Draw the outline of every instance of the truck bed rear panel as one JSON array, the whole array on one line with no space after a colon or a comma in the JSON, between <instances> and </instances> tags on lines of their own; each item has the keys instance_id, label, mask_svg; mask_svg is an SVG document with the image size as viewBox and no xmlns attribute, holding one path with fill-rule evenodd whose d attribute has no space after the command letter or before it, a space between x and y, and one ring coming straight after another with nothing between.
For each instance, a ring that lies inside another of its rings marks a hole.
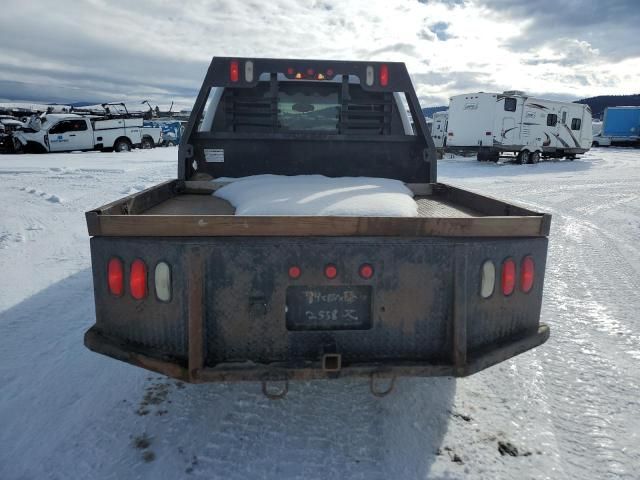
<instances>
[{"instance_id":1,"label":"truck bed rear panel","mask_svg":"<svg viewBox=\"0 0 640 480\"><path fill-rule=\"evenodd\" d=\"M341 356L341 372L346 375L411 366L411 374L465 374L472 369L470 360L485 350L493 351L501 344L524 338L541 343L545 337L539 333L539 317L547 240L434 238L419 239L362 237L353 239L311 237L303 238L113 238L92 238L97 323L87 344L99 352L116 345L149 361L166 361L161 371L172 374L170 368L181 367L191 382L212 378L259 380L264 371L287 371L287 378L298 376L329 377L336 374L323 368L322 359L326 353ZM506 297L497 289L489 299L479 297L480 267L487 258L500 265L506 251L518 261L526 255L534 257L539 274L531 293L516 292ZM129 266L136 258L143 259L149 268L149 296L143 300L108 295L105 265L116 254ZM160 302L154 295L154 266L161 260L171 265L173 295L169 302ZM375 273L369 281L361 278L357 270L364 263L372 265ZM337 279L327 279L322 269L330 262L338 268ZM298 279L290 279L287 273L291 264L300 267L302 274ZM360 296L359 302L340 304Z\"/></svg>"}]
</instances>

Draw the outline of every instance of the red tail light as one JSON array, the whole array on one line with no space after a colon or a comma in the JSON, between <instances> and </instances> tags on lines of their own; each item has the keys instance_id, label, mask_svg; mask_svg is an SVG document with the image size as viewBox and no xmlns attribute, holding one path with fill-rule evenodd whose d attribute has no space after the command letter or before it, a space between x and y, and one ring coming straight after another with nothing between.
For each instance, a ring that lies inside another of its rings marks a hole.
<instances>
[{"instance_id":1,"label":"red tail light","mask_svg":"<svg viewBox=\"0 0 640 480\"><path fill-rule=\"evenodd\" d=\"M325 276L329 279L333 279L337 277L337 268L334 264L329 264L325 266L325 271L324 269Z\"/></svg>"},{"instance_id":2,"label":"red tail light","mask_svg":"<svg viewBox=\"0 0 640 480\"><path fill-rule=\"evenodd\" d=\"M132 262L131 266L129 286L132 297L138 300L145 298L147 295L147 268L145 263L141 259L137 259Z\"/></svg>"},{"instance_id":3,"label":"red tail light","mask_svg":"<svg viewBox=\"0 0 640 480\"><path fill-rule=\"evenodd\" d=\"M369 264L364 264L360 266L359 273L361 277L365 279L371 279L374 273L373 267Z\"/></svg>"},{"instance_id":4,"label":"red tail light","mask_svg":"<svg viewBox=\"0 0 640 480\"><path fill-rule=\"evenodd\" d=\"M301 275L301 271L300 267L296 266L291 266L288 271L289 277L292 279L296 279L300 277Z\"/></svg>"},{"instance_id":5,"label":"red tail light","mask_svg":"<svg viewBox=\"0 0 640 480\"><path fill-rule=\"evenodd\" d=\"M233 82L238 82L239 80L239 68L238 61L233 59L230 63L230 80Z\"/></svg>"},{"instance_id":6,"label":"red tail light","mask_svg":"<svg viewBox=\"0 0 640 480\"><path fill-rule=\"evenodd\" d=\"M520 288L524 293L528 293L532 289L534 282L535 273L535 269L534 262L531 256L527 256L523 258L521 265L520 282Z\"/></svg>"},{"instance_id":7,"label":"red tail light","mask_svg":"<svg viewBox=\"0 0 640 480\"><path fill-rule=\"evenodd\" d=\"M108 286L110 293L116 296L120 296L123 294L124 286L124 275L123 262L118 258L114 257L109 260L108 265L107 273L108 279Z\"/></svg>"},{"instance_id":8,"label":"red tail light","mask_svg":"<svg viewBox=\"0 0 640 480\"><path fill-rule=\"evenodd\" d=\"M504 295L507 296L512 294L514 290L516 281L516 271L515 262L511 259L507 259L503 262L502 269L502 290Z\"/></svg>"},{"instance_id":9,"label":"red tail light","mask_svg":"<svg viewBox=\"0 0 640 480\"><path fill-rule=\"evenodd\" d=\"M389 81L388 65L384 64L380 66L379 78L381 87L382 86L387 86Z\"/></svg>"}]
</instances>

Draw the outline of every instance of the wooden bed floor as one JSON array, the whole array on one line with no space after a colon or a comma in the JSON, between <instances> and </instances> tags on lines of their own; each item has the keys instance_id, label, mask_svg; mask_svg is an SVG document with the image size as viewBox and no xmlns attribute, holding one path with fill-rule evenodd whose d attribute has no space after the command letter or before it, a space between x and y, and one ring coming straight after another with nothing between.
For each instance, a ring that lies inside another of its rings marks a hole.
<instances>
[{"instance_id":1,"label":"wooden bed floor","mask_svg":"<svg viewBox=\"0 0 640 480\"><path fill-rule=\"evenodd\" d=\"M182 194L171 198L145 211L143 215L235 215L235 208L227 201L209 194ZM435 196L414 197L418 205L418 217L452 218L482 217L481 213L465 207L459 206L436 197Z\"/></svg>"}]
</instances>

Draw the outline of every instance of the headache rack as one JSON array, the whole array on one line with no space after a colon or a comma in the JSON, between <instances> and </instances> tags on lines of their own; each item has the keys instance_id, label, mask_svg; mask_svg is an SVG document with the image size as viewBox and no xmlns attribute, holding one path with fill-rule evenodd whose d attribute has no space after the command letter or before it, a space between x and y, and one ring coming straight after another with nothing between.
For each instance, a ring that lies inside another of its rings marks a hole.
<instances>
[{"instance_id":1,"label":"headache rack","mask_svg":"<svg viewBox=\"0 0 640 480\"><path fill-rule=\"evenodd\" d=\"M193 180L195 173L204 173L214 178L269 173L285 175L318 174L329 176L372 176L397 179L410 183L436 183L435 148L405 65L401 63L260 59L214 57L204 80L180 146L178 179ZM301 131L282 123L283 113L279 105L281 95L289 95L305 89L325 97L327 109L319 114L329 113L323 128L316 131ZM203 128L206 108L213 109L217 105L214 128ZM412 118L412 128L398 111L407 107ZM220 97L216 98L213 89L223 89Z\"/></svg>"}]
</instances>

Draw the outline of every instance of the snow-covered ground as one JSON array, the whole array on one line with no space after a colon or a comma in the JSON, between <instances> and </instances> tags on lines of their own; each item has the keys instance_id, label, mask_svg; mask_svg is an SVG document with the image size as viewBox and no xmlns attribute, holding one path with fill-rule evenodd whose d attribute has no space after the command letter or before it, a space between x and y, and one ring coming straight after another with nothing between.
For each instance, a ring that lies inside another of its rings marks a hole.
<instances>
[{"instance_id":1,"label":"snow-covered ground","mask_svg":"<svg viewBox=\"0 0 640 480\"><path fill-rule=\"evenodd\" d=\"M247 478L376 478L537 478L560 479L639 478L640 467L640 150L596 149L575 162L557 162L526 166L481 164L472 159L450 158L439 163L440 180L549 212L554 214L542 317L552 328L552 337L544 346L467 379L403 379L388 398L372 397L366 381L344 380L291 384L289 395L281 402L264 399L257 384L185 385L87 351L82 344L83 333L94 321L88 240L82 212L176 175L176 148L117 154L100 153L0 156L0 479Z\"/></svg>"}]
</instances>

